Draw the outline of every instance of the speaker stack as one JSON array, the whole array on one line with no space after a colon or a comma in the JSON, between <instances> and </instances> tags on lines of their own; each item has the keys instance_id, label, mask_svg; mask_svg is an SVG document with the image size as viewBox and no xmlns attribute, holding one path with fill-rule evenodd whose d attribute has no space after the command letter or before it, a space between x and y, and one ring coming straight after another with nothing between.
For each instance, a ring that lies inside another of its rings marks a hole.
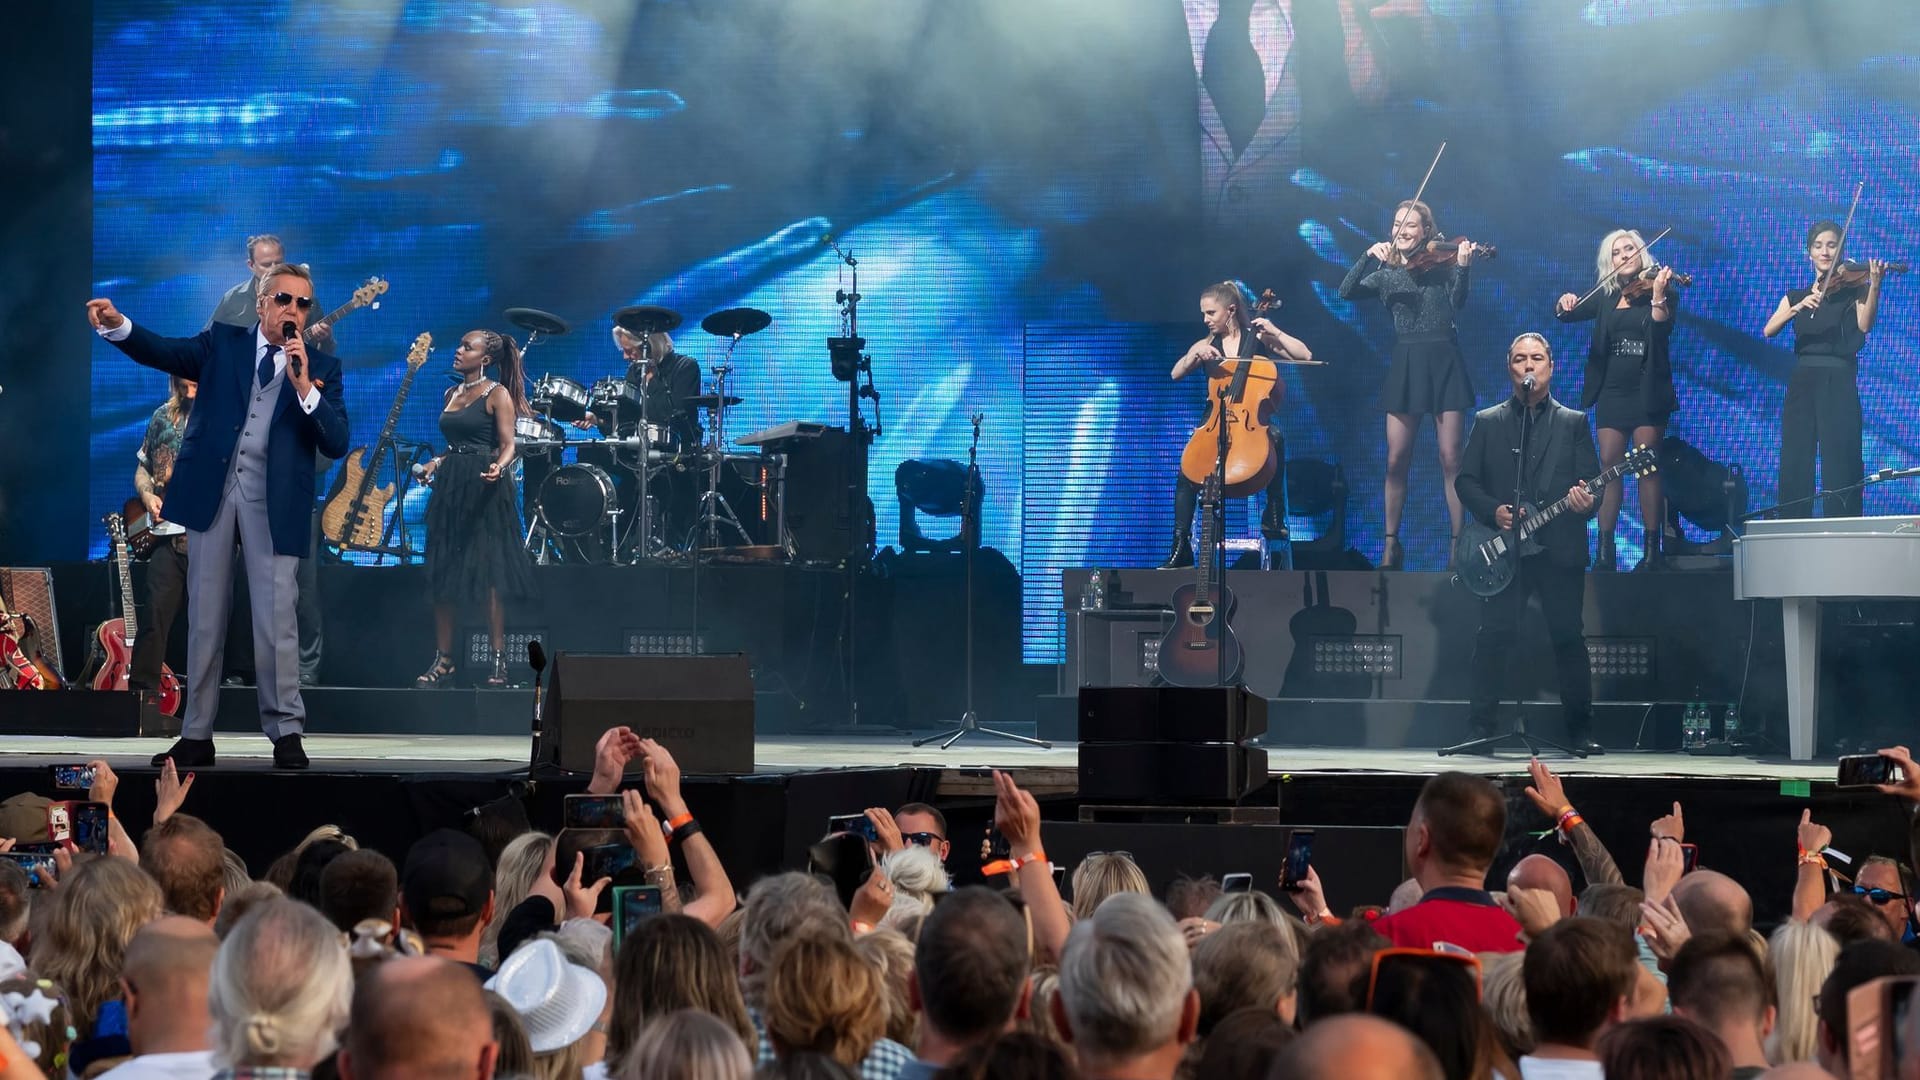
<instances>
[{"instance_id":1,"label":"speaker stack","mask_svg":"<svg viewBox=\"0 0 1920 1080\"><path fill-rule=\"evenodd\" d=\"M1267 731L1267 700L1242 686L1221 687L1082 687L1079 692L1079 796L1085 802L1196 806L1233 805L1267 781L1268 761L1265 749L1243 745Z\"/></svg>"}]
</instances>

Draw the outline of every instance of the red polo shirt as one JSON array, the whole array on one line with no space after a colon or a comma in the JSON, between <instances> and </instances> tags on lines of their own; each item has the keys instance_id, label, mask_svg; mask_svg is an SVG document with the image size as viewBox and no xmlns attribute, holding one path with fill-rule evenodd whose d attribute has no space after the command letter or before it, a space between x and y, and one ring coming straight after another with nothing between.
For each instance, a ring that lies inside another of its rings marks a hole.
<instances>
[{"instance_id":1,"label":"red polo shirt","mask_svg":"<svg viewBox=\"0 0 1920 1080\"><path fill-rule=\"evenodd\" d=\"M1374 928L1398 947L1431 948L1436 941L1445 941L1475 952L1516 952L1525 948L1520 939L1522 929L1516 920L1497 904L1487 891L1458 887L1440 887L1427 892L1417 904L1374 921Z\"/></svg>"}]
</instances>

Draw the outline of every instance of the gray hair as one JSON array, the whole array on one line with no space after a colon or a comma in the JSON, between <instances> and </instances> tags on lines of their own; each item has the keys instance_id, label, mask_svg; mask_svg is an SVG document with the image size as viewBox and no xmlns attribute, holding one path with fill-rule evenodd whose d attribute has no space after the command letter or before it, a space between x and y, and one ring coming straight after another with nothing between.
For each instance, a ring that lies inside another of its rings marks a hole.
<instances>
[{"instance_id":1,"label":"gray hair","mask_svg":"<svg viewBox=\"0 0 1920 1080\"><path fill-rule=\"evenodd\" d=\"M1133 1057L1174 1040L1185 1003L1193 984L1189 949L1173 918L1149 895L1121 892L1110 897L1071 931L1060 967L1059 994L1083 1067Z\"/></svg>"},{"instance_id":2,"label":"gray hair","mask_svg":"<svg viewBox=\"0 0 1920 1080\"><path fill-rule=\"evenodd\" d=\"M910 845L904 849L890 853L882 859L879 869L893 885L889 910L878 925L899 930L917 918L922 918L932 910L934 896L951 891L951 879L931 849L917 845Z\"/></svg>"},{"instance_id":3,"label":"gray hair","mask_svg":"<svg viewBox=\"0 0 1920 1080\"><path fill-rule=\"evenodd\" d=\"M280 898L257 905L235 925L215 956L209 987L209 1011L214 1023L215 1060L226 1066L288 1066L306 1069L335 1051L338 1034L348 1021L353 987L351 968L341 934L324 916L306 904Z\"/></svg>"},{"instance_id":4,"label":"gray hair","mask_svg":"<svg viewBox=\"0 0 1920 1080\"><path fill-rule=\"evenodd\" d=\"M1267 894L1259 892L1243 892L1239 893L1223 893L1209 907L1204 916L1207 920L1224 925L1245 921L1260 921L1284 929L1287 918L1276 900Z\"/></svg>"},{"instance_id":5,"label":"gray hair","mask_svg":"<svg viewBox=\"0 0 1920 1080\"><path fill-rule=\"evenodd\" d=\"M707 1012L693 1009L680 1009L649 1021L641 1030L617 1071L610 1074L622 1080L750 1080L754 1067L747 1048L733 1028Z\"/></svg>"},{"instance_id":6,"label":"gray hair","mask_svg":"<svg viewBox=\"0 0 1920 1080\"><path fill-rule=\"evenodd\" d=\"M748 895L741 924L740 941L741 982L743 995L750 1006L763 1005L766 984L778 946L793 938L817 935L835 936L850 944L852 939L847 916L831 886L810 875L799 872L788 872L765 878L755 883Z\"/></svg>"}]
</instances>

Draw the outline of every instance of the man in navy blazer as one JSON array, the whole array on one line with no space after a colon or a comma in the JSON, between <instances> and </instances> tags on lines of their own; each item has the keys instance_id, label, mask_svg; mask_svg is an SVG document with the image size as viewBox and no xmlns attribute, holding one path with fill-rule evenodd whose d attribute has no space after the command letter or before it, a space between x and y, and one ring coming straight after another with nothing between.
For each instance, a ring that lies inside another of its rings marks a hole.
<instances>
[{"instance_id":1,"label":"man in navy blazer","mask_svg":"<svg viewBox=\"0 0 1920 1080\"><path fill-rule=\"evenodd\" d=\"M165 338L134 324L105 298L88 301L89 320L102 337L143 365L198 382L199 395L178 451L167 495L167 517L187 529L189 585L188 693L182 738L153 764L172 758L178 768L212 766L215 760L212 736L233 582L230 552L238 541L250 586L256 674L262 725L278 767L305 768L308 762L302 744L305 714L300 692L296 576L300 559L306 556L315 496L315 452L337 459L349 450L349 428L337 358L308 348L300 335L312 315L313 285L306 269L280 264L264 275L255 307L258 322L248 329L216 323L192 338Z\"/></svg>"}]
</instances>

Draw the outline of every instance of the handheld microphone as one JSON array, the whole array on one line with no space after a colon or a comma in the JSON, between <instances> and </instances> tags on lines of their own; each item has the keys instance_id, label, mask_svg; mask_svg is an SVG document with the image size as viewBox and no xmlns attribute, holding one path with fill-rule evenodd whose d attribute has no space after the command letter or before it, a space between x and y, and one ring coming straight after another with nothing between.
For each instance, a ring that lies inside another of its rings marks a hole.
<instances>
[{"instance_id":1,"label":"handheld microphone","mask_svg":"<svg viewBox=\"0 0 1920 1080\"><path fill-rule=\"evenodd\" d=\"M299 334L298 328L294 321L289 320L282 323L283 341L291 341L297 338ZM290 369L293 375L299 376L301 370L298 358L289 354Z\"/></svg>"},{"instance_id":2,"label":"handheld microphone","mask_svg":"<svg viewBox=\"0 0 1920 1080\"><path fill-rule=\"evenodd\" d=\"M1532 392L1536 388L1537 382L1536 377L1534 373L1529 372L1524 378L1523 383L1523 389L1528 392Z\"/></svg>"}]
</instances>

